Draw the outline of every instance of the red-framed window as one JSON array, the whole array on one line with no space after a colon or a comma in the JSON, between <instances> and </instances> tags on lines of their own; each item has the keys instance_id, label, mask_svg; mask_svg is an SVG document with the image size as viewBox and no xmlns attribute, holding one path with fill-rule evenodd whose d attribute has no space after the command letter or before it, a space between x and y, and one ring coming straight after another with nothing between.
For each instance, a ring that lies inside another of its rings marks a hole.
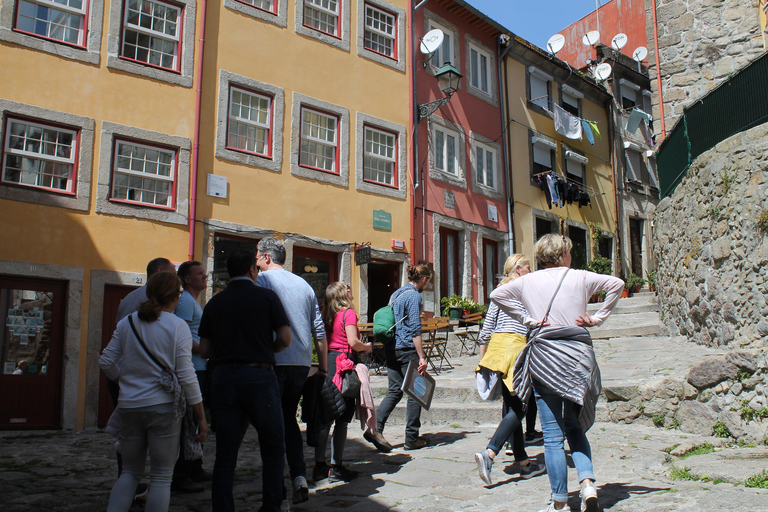
<instances>
[{"instance_id":1,"label":"red-framed window","mask_svg":"<svg viewBox=\"0 0 768 512\"><path fill-rule=\"evenodd\" d=\"M2 183L24 186L72 195L76 193L75 187L77 170L79 135L78 130L30 120L9 117L6 121L2 160Z\"/></svg>"},{"instance_id":2,"label":"red-framed window","mask_svg":"<svg viewBox=\"0 0 768 512\"><path fill-rule=\"evenodd\" d=\"M498 247L497 242L484 238L483 241L484 287L484 304L490 304L490 294L495 288L497 284L498 258Z\"/></svg>"},{"instance_id":3,"label":"red-framed window","mask_svg":"<svg viewBox=\"0 0 768 512\"><path fill-rule=\"evenodd\" d=\"M157 0L126 0L124 6L120 57L125 59L172 71L180 71L181 36L182 32L183 8L177 5Z\"/></svg>"},{"instance_id":4,"label":"red-framed window","mask_svg":"<svg viewBox=\"0 0 768 512\"><path fill-rule=\"evenodd\" d=\"M17 0L14 30L28 34L79 47L86 47L88 0Z\"/></svg>"},{"instance_id":5,"label":"red-framed window","mask_svg":"<svg viewBox=\"0 0 768 512\"><path fill-rule=\"evenodd\" d=\"M300 139L301 137L299 165L331 173L338 174L338 128L339 120L336 116L302 106L301 113L302 119Z\"/></svg>"},{"instance_id":6,"label":"red-framed window","mask_svg":"<svg viewBox=\"0 0 768 512\"><path fill-rule=\"evenodd\" d=\"M398 183L397 166L397 135L393 133L365 125L364 130L364 180L396 188Z\"/></svg>"},{"instance_id":7,"label":"red-framed window","mask_svg":"<svg viewBox=\"0 0 768 512\"><path fill-rule=\"evenodd\" d=\"M111 194L110 200L166 209L174 209L177 171L177 150L147 144L143 142L121 139L116 139L114 143L114 156L113 160Z\"/></svg>"},{"instance_id":8,"label":"red-framed window","mask_svg":"<svg viewBox=\"0 0 768 512\"><path fill-rule=\"evenodd\" d=\"M277 11L277 0L236 0L264 11L275 14Z\"/></svg>"},{"instance_id":9,"label":"red-framed window","mask_svg":"<svg viewBox=\"0 0 768 512\"><path fill-rule=\"evenodd\" d=\"M340 37L340 26L341 12L340 0L304 0L304 25L335 37Z\"/></svg>"},{"instance_id":10,"label":"red-framed window","mask_svg":"<svg viewBox=\"0 0 768 512\"><path fill-rule=\"evenodd\" d=\"M272 139L272 117L273 97L232 86L229 95L228 123L227 132L227 148L254 154L265 157L271 157Z\"/></svg>"},{"instance_id":11,"label":"red-framed window","mask_svg":"<svg viewBox=\"0 0 768 512\"><path fill-rule=\"evenodd\" d=\"M441 296L448 297L455 294L460 296L461 292L461 284L459 280L459 232L445 228L439 228L441 251Z\"/></svg>"},{"instance_id":12,"label":"red-framed window","mask_svg":"<svg viewBox=\"0 0 768 512\"><path fill-rule=\"evenodd\" d=\"M396 44L397 36L397 19L396 15L369 4L365 4L365 13L364 47L369 50L396 60L397 52Z\"/></svg>"}]
</instances>

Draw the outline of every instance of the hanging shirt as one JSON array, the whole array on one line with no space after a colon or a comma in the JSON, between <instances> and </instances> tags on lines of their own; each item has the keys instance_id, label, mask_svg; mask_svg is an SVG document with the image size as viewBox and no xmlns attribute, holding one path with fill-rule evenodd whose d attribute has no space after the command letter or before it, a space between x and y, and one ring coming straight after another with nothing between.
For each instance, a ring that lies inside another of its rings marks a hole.
<instances>
[{"instance_id":1,"label":"hanging shirt","mask_svg":"<svg viewBox=\"0 0 768 512\"><path fill-rule=\"evenodd\" d=\"M581 120L581 123L584 134L591 145L595 145L594 135L591 130L591 126L588 121L584 120Z\"/></svg>"},{"instance_id":2,"label":"hanging shirt","mask_svg":"<svg viewBox=\"0 0 768 512\"><path fill-rule=\"evenodd\" d=\"M555 131L571 139L576 139L581 140L582 136L582 126L579 118L570 114L557 104L554 104L554 119Z\"/></svg>"}]
</instances>

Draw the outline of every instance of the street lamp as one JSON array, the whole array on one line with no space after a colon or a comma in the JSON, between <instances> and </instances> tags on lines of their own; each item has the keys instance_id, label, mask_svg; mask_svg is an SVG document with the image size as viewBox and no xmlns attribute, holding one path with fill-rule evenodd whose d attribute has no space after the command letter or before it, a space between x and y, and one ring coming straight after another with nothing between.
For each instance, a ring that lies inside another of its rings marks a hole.
<instances>
[{"instance_id":1,"label":"street lamp","mask_svg":"<svg viewBox=\"0 0 768 512\"><path fill-rule=\"evenodd\" d=\"M446 97L418 106L419 117L418 118L419 121L430 116L438 109L449 102L451 97L459 88L460 80L462 76L459 72L450 62L446 62L443 66L438 69L434 76L438 80L441 90Z\"/></svg>"}]
</instances>

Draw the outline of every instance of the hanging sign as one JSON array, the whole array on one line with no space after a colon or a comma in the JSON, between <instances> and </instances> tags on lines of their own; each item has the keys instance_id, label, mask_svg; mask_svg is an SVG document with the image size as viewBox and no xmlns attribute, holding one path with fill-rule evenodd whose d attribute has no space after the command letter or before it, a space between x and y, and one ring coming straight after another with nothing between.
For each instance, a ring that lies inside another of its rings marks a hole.
<instances>
[{"instance_id":1,"label":"hanging sign","mask_svg":"<svg viewBox=\"0 0 768 512\"><path fill-rule=\"evenodd\" d=\"M371 262L371 246L357 246L355 249L355 265L359 266L367 264Z\"/></svg>"}]
</instances>

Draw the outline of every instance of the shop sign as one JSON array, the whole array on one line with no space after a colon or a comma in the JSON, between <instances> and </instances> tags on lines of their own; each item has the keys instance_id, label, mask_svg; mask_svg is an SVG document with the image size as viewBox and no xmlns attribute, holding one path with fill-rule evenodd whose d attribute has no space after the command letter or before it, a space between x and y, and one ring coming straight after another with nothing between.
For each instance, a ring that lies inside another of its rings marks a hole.
<instances>
[{"instance_id":1,"label":"shop sign","mask_svg":"<svg viewBox=\"0 0 768 512\"><path fill-rule=\"evenodd\" d=\"M391 231L391 213L387 212L383 210L373 210L373 217L372 228L382 230Z\"/></svg>"}]
</instances>

